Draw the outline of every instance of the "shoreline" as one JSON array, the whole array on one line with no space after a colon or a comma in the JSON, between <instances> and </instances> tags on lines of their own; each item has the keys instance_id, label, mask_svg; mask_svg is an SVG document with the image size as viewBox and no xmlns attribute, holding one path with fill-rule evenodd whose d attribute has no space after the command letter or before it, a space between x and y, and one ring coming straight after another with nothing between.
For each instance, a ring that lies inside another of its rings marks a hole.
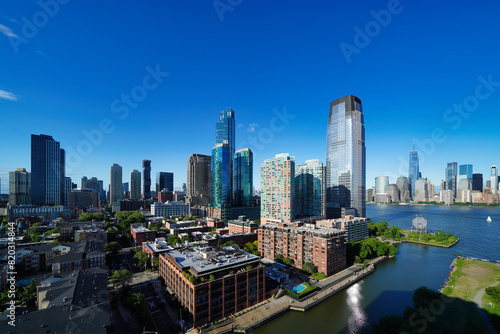
<instances>
[{"instance_id":1,"label":"shoreline","mask_svg":"<svg viewBox=\"0 0 500 334\"><path fill-rule=\"evenodd\" d=\"M341 282L335 281L324 284L320 291L313 293L299 301L295 300L290 297L285 295L277 299L271 298L260 306L252 310L232 319L230 323L218 326L218 328L210 329L203 329L202 333L220 334L233 333L248 333L281 315L289 311L305 312L315 306L320 304L337 293L349 287L372 273L376 271L376 265L381 263L391 257L388 256L382 256L369 261L369 265L364 269L359 268L355 271L351 270L354 266L347 268L329 278L331 279L340 274L345 274L346 270L351 273L343 276ZM192 329L189 333L201 333L196 329ZM325 282L326 279L319 282Z\"/></svg>"},{"instance_id":2,"label":"shoreline","mask_svg":"<svg viewBox=\"0 0 500 334\"><path fill-rule=\"evenodd\" d=\"M441 248L450 248L457 244L459 242L460 238L458 238L455 242L449 245L441 245L428 243L415 241L405 240L401 240L401 243L409 243L422 245L429 246L433 246Z\"/></svg>"}]
</instances>

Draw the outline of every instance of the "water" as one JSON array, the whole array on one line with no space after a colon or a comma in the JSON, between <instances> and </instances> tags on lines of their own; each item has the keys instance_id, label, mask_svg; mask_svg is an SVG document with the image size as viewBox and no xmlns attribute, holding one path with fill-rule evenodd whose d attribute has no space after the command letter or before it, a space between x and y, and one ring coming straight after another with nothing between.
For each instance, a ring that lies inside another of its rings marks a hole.
<instances>
[{"instance_id":1,"label":"water","mask_svg":"<svg viewBox=\"0 0 500 334\"><path fill-rule=\"evenodd\" d=\"M375 273L347 289L333 296L319 305L305 312L290 311L252 332L254 334L261 334L278 332L293 333L370 333L370 324L377 321L382 316L390 314L402 314L405 305L412 305L413 291L422 285L437 290L445 283L455 254L500 262L500 208L422 206L368 205L367 216L375 221L386 220L389 224L409 229L413 218L417 215L421 215L428 220L428 229L434 231L441 229L456 234L461 238L458 244L448 249L410 244L399 244L396 258L388 260L377 266ZM492 223L485 222L488 216L492 217Z\"/></svg>"},{"instance_id":2,"label":"water","mask_svg":"<svg viewBox=\"0 0 500 334\"><path fill-rule=\"evenodd\" d=\"M307 288L305 285L299 284L301 285L298 285L292 288L291 291L297 294L303 291Z\"/></svg>"}]
</instances>

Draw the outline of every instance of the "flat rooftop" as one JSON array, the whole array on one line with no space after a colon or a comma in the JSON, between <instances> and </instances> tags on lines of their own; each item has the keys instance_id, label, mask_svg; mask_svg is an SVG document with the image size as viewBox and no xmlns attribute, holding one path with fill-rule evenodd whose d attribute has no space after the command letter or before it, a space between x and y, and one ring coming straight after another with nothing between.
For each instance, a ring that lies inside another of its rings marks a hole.
<instances>
[{"instance_id":1,"label":"flat rooftop","mask_svg":"<svg viewBox=\"0 0 500 334\"><path fill-rule=\"evenodd\" d=\"M224 269L235 266L240 266L249 262L259 261L260 257L243 251L236 247L229 246L229 247L220 248L210 247L198 247L173 250L169 254L174 257L177 263L184 269L190 268L199 275L202 275L207 272Z\"/></svg>"},{"instance_id":2,"label":"flat rooftop","mask_svg":"<svg viewBox=\"0 0 500 334\"><path fill-rule=\"evenodd\" d=\"M148 232L152 231L146 228L147 227L140 226L138 227L132 227L132 230L136 233L140 233Z\"/></svg>"},{"instance_id":3,"label":"flat rooftop","mask_svg":"<svg viewBox=\"0 0 500 334\"><path fill-rule=\"evenodd\" d=\"M261 229L275 228L282 229L288 229L303 232L301 231L306 232L317 233L326 235L344 233L344 231L340 229L334 228L320 228L313 224L306 224L303 226L294 227L292 223L286 223L284 227L279 226L283 224L279 223L273 223L271 224L267 224L261 225Z\"/></svg>"}]
</instances>

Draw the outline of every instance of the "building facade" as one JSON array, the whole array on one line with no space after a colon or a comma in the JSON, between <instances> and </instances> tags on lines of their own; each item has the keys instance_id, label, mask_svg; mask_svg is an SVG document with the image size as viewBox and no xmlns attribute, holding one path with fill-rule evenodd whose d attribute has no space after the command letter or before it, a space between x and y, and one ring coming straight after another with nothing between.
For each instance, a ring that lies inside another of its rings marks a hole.
<instances>
[{"instance_id":1,"label":"building facade","mask_svg":"<svg viewBox=\"0 0 500 334\"><path fill-rule=\"evenodd\" d=\"M182 202L166 201L168 202L156 202L151 205L151 215L155 217L176 217L180 215L190 215L190 204Z\"/></svg>"},{"instance_id":2,"label":"building facade","mask_svg":"<svg viewBox=\"0 0 500 334\"><path fill-rule=\"evenodd\" d=\"M231 148L226 144L217 144L212 151L212 157L211 161L212 165L211 172L212 172L211 181L211 207L215 209L220 209L225 212L221 214L222 220L227 220L231 205L231 168L232 162L230 150ZM227 209L227 214L225 213Z\"/></svg>"},{"instance_id":3,"label":"building facade","mask_svg":"<svg viewBox=\"0 0 500 334\"><path fill-rule=\"evenodd\" d=\"M322 163L317 159L311 159L313 160L308 160L301 164L296 165L295 172L294 212L295 216L305 216L326 217L325 201L326 189L325 184L326 170Z\"/></svg>"},{"instance_id":4,"label":"building facade","mask_svg":"<svg viewBox=\"0 0 500 334\"><path fill-rule=\"evenodd\" d=\"M396 184L400 191L400 201L403 202L407 202L411 198L410 194L408 178L404 176L401 176L397 179Z\"/></svg>"},{"instance_id":5,"label":"building facade","mask_svg":"<svg viewBox=\"0 0 500 334\"><path fill-rule=\"evenodd\" d=\"M110 171L110 203L114 203L123 199L123 195L122 172L122 167L116 163L111 166Z\"/></svg>"},{"instance_id":6,"label":"building facade","mask_svg":"<svg viewBox=\"0 0 500 334\"><path fill-rule=\"evenodd\" d=\"M269 222L290 222L295 218L293 197L295 188L295 157L290 157L288 153L283 153L275 156L275 158L265 160L261 168L261 223L265 224Z\"/></svg>"},{"instance_id":7,"label":"building facade","mask_svg":"<svg viewBox=\"0 0 500 334\"><path fill-rule=\"evenodd\" d=\"M365 194L366 190L366 157L365 138L364 115L360 99L352 95L348 95L330 103L327 133L326 164L326 218L338 218L349 212L361 217L366 216Z\"/></svg>"},{"instance_id":8,"label":"building facade","mask_svg":"<svg viewBox=\"0 0 500 334\"><path fill-rule=\"evenodd\" d=\"M79 188L81 189L76 189L72 191L68 194L68 207L73 210L77 208L80 209L86 209L92 207L98 207L98 193L92 189L83 189Z\"/></svg>"},{"instance_id":9,"label":"building facade","mask_svg":"<svg viewBox=\"0 0 500 334\"><path fill-rule=\"evenodd\" d=\"M31 173L27 172L25 168L19 168L14 171L9 171L9 205L31 204Z\"/></svg>"},{"instance_id":10,"label":"building facade","mask_svg":"<svg viewBox=\"0 0 500 334\"><path fill-rule=\"evenodd\" d=\"M248 147L235 152L233 162L233 194L232 205L238 207L247 207L252 206L253 196L253 153Z\"/></svg>"},{"instance_id":11,"label":"building facade","mask_svg":"<svg viewBox=\"0 0 500 334\"><path fill-rule=\"evenodd\" d=\"M156 192L159 192L165 190L170 192L174 191L174 174L170 172L158 172L156 175Z\"/></svg>"},{"instance_id":12,"label":"building facade","mask_svg":"<svg viewBox=\"0 0 500 334\"><path fill-rule=\"evenodd\" d=\"M141 172L135 169L131 172L130 177L130 198L136 200L141 199Z\"/></svg>"},{"instance_id":13,"label":"building facade","mask_svg":"<svg viewBox=\"0 0 500 334\"><path fill-rule=\"evenodd\" d=\"M144 160L142 161L143 169L143 198L147 199L151 198L151 160Z\"/></svg>"},{"instance_id":14,"label":"building facade","mask_svg":"<svg viewBox=\"0 0 500 334\"><path fill-rule=\"evenodd\" d=\"M445 171L445 176L446 186L447 190L452 190L453 194L453 197L456 198L457 192L457 179L458 165L456 162L452 162L447 164L447 167Z\"/></svg>"},{"instance_id":15,"label":"building facade","mask_svg":"<svg viewBox=\"0 0 500 334\"><path fill-rule=\"evenodd\" d=\"M367 218L358 217L350 216L345 216L347 217L336 219L320 220L315 223L318 228L337 229L344 231L346 238L346 242L357 242L366 239L369 235Z\"/></svg>"},{"instance_id":16,"label":"building facade","mask_svg":"<svg viewBox=\"0 0 500 334\"><path fill-rule=\"evenodd\" d=\"M483 174L479 173L475 173L472 177L472 190L474 191L478 191L482 192L483 190Z\"/></svg>"},{"instance_id":17,"label":"building facade","mask_svg":"<svg viewBox=\"0 0 500 334\"><path fill-rule=\"evenodd\" d=\"M386 190L389 184L389 177L387 176L380 176L375 178L375 194L383 194L387 193Z\"/></svg>"},{"instance_id":18,"label":"building facade","mask_svg":"<svg viewBox=\"0 0 500 334\"><path fill-rule=\"evenodd\" d=\"M410 152L409 163L409 168L408 179L410 194L412 199L414 199L416 194L416 181L420 178L419 163L419 157L418 153L414 148L414 151Z\"/></svg>"},{"instance_id":19,"label":"building facade","mask_svg":"<svg viewBox=\"0 0 500 334\"><path fill-rule=\"evenodd\" d=\"M206 206L210 203L211 181L211 156L197 154L193 154L188 158L187 169L187 184L186 201L190 203L192 207L195 206Z\"/></svg>"},{"instance_id":20,"label":"building facade","mask_svg":"<svg viewBox=\"0 0 500 334\"><path fill-rule=\"evenodd\" d=\"M498 177L498 169L496 165L493 165L491 168L491 188L492 192L494 195L498 194L498 184L499 186Z\"/></svg>"},{"instance_id":21,"label":"building facade","mask_svg":"<svg viewBox=\"0 0 500 334\"><path fill-rule=\"evenodd\" d=\"M346 256L345 233L338 229L333 229L319 228L311 224L304 225L303 223L277 223L262 225L258 231L258 249L262 257L274 260L278 254L285 258L289 258L293 260L292 266L302 268L305 263L311 263L317 267L318 272L330 276L344 269L346 265Z\"/></svg>"}]
</instances>

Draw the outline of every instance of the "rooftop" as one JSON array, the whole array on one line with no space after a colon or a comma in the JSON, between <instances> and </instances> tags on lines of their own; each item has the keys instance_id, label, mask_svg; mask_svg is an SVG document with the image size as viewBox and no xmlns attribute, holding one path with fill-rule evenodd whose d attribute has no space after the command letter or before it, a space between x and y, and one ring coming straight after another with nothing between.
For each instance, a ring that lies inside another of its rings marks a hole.
<instances>
[{"instance_id":1,"label":"rooftop","mask_svg":"<svg viewBox=\"0 0 500 334\"><path fill-rule=\"evenodd\" d=\"M292 230L299 232L306 232L317 233L323 236L328 236L334 234L344 234L344 231L334 228L320 228L313 224L305 224L302 226L293 226L293 223L275 223L271 224L260 225L262 229L274 229L272 228Z\"/></svg>"}]
</instances>

